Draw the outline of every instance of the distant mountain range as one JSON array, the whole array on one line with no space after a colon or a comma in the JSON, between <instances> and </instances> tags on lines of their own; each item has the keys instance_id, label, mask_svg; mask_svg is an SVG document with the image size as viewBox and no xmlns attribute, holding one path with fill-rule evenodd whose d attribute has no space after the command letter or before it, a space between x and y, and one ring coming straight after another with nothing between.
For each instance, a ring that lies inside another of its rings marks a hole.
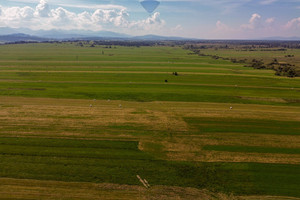
<instances>
[{"instance_id":1,"label":"distant mountain range","mask_svg":"<svg viewBox=\"0 0 300 200\"><path fill-rule=\"evenodd\" d=\"M27 41L27 42L31 41L40 42L48 40L46 38L42 38L35 36L33 36L21 33L16 33L18 34L1 35L3 36L0 35L0 42L14 42Z\"/></svg>"},{"instance_id":2,"label":"distant mountain range","mask_svg":"<svg viewBox=\"0 0 300 200\"><path fill-rule=\"evenodd\" d=\"M95 31L75 30L59 30L55 29L49 30L34 30L23 28L16 28L16 29L5 27L0 27L0 35L5 35L18 34L20 33L28 35L35 36L43 38L62 39L68 38L89 37L118 37L123 38L130 37L129 35L123 34L107 31L101 31L95 32Z\"/></svg>"},{"instance_id":3,"label":"distant mountain range","mask_svg":"<svg viewBox=\"0 0 300 200\"><path fill-rule=\"evenodd\" d=\"M55 30L57 29L49 30L34 30L23 28L19 28L17 29L5 27L0 27L0 43L15 42L26 41L30 41L39 42L44 41L67 40L121 40L154 41L162 41L171 40L175 41L182 40L198 40L198 39L178 37L173 37L153 35L135 36L119 33L108 31L96 31L74 30ZM300 41L300 37L270 37L266 38L258 39L256 40L291 41Z\"/></svg>"},{"instance_id":4,"label":"distant mountain range","mask_svg":"<svg viewBox=\"0 0 300 200\"><path fill-rule=\"evenodd\" d=\"M98 32L79 30L70 30L66 31L62 30L38 30L36 31L28 29L22 28L17 29L0 27L0 42L8 42L31 41L35 41L37 42L53 40L145 40L149 41L160 40L192 40L194 39L179 37L172 37L152 35L138 36L132 36L125 34L118 33L109 31L98 31Z\"/></svg>"},{"instance_id":5,"label":"distant mountain range","mask_svg":"<svg viewBox=\"0 0 300 200\"><path fill-rule=\"evenodd\" d=\"M269 37L267 38L263 38L263 40L270 40L279 41L277 40L281 41L279 40L284 41L300 41L300 37Z\"/></svg>"}]
</instances>

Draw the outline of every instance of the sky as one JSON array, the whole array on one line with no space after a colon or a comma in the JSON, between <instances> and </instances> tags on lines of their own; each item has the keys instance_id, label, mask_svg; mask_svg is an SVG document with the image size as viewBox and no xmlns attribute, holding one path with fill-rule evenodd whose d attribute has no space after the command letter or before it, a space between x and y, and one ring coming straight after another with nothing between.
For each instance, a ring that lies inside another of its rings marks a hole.
<instances>
[{"instance_id":1,"label":"sky","mask_svg":"<svg viewBox=\"0 0 300 200\"><path fill-rule=\"evenodd\" d=\"M138 0L31 0L0 0L0 27L23 28L28 28L34 30L47 30L56 29L63 30L110 31L132 35L140 35L153 34L167 36L177 36L190 38L207 39L260 39L270 37L300 37L300 0L184 0L161 0L158 8L151 14L147 13Z\"/></svg>"}]
</instances>

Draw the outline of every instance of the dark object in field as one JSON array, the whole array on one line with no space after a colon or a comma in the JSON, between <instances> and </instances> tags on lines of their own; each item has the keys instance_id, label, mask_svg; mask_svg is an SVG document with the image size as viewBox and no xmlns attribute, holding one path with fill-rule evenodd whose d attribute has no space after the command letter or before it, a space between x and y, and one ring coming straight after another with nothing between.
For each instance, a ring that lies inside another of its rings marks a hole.
<instances>
[{"instance_id":1,"label":"dark object in field","mask_svg":"<svg viewBox=\"0 0 300 200\"><path fill-rule=\"evenodd\" d=\"M285 57L289 58L294 57L294 55L286 55Z\"/></svg>"},{"instance_id":2,"label":"dark object in field","mask_svg":"<svg viewBox=\"0 0 300 200\"><path fill-rule=\"evenodd\" d=\"M173 72L173 75L178 76L178 73L177 72Z\"/></svg>"},{"instance_id":3,"label":"dark object in field","mask_svg":"<svg viewBox=\"0 0 300 200\"><path fill-rule=\"evenodd\" d=\"M165 80L166 84L168 81L169 80Z\"/></svg>"}]
</instances>

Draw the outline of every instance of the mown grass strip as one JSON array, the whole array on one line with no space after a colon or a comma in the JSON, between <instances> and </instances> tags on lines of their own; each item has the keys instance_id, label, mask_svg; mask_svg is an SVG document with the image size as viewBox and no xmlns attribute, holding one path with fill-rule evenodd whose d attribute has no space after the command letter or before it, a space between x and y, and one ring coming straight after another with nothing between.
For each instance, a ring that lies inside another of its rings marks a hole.
<instances>
[{"instance_id":1,"label":"mown grass strip","mask_svg":"<svg viewBox=\"0 0 300 200\"><path fill-rule=\"evenodd\" d=\"M255 153L270 153L275 154L273 153L280 154L300 154L300 149L298 148L283 148L271 147L253 146L238 146L220 145L207 145L202 148L203 150L216 151L236 152Z\"/></svg>"},{"instance_id":2,"label":"mown grass strip","mask_svg":"<svg viewBox=\"0 0 300 200\"><path fill-rule=\"evenodd\" d=\"M74 181L85 182L99 182L138 185L139 183L135 176L138 174L147 179L151 185L164 185L203 188L208 188L214 191L220 191L245 195L250 194L292 196L300 197L300 192L298 189L300 182L300 165L259 164L257 163L214 163L180 162L159 160L155 159L147 153L140 151L136 146L137 142L125 141L96 141L61 139L25 138L0 138L0 166L0 176L5 177L44 180ZM119 144L123 148L117 148ZM112 148L108 148L110 144Z\"/></svg>"},{"instance_id":3,"label":"mown grass strip","mask_svg":"<svg viewBox=\"0 0 300 200\"><path fill-rule=\"evenodd\" d=\"M194 128L194 132L201 134L202 133L227 133L225 132L232 133L250 133L265 134L288 135L300 135L299 121L282 121L261 119L257 119L229 118L207 117L188 117L183 119L193 128Z\"/></svg>"}]
</instances>

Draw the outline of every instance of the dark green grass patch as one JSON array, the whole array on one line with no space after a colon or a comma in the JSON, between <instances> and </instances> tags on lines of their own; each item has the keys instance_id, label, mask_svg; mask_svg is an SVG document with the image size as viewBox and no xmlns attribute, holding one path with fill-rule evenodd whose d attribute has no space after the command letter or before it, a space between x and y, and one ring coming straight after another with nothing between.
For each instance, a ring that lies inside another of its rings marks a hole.
<instances>
[{"instance_id":1,"label":"dark green grass patch","mask_svg":"<svg viewBox=\"0 0 300 200\"><path fill-rule=\"evenodd\" d=\"M148 153L140 151L137 146L139 142L133 141L98 141L66 139L22 138L0 138L0 176L4 177L46 180L74 181L91 182L99 182L140 185L136 175L140 175L143 178L147 179L151 185L165 185L204 188L208 188L214 191L232 192L238 194L284 195L300 197L300 193L297 189L300 183L300 165L294 165L259 164L251 163L200 163L167 161L156 159Z\"/></svg>"},{"instance_id":2,"label":"dark green grass patch","mask_svg":"<svg viewBox=\"0 0 300 200\"><path fill-rule=\"evenodd\" d=\"M236 73L237 75L233 73L229 74L225 72L217 74L216 75L214 70L207 71L208 74L197 74L197 70L188 70L189 74L180 74L177 76L172 75L172 70L168 73L161 73L161 70L153 68L151 72L146 72L142 69L135 69L138 73L127 71L125 74L123 68L117 68L114 70L110 70L110 72L100 71L93 73L94 72L77 71L68 72L62 71L52 72L45 69L38 72L32 72L28 71L24 72L0 72L0 79L6 80L27 81L59 82L73 82L73 84L89 82L110 83L126 83L130 82L137 83L162 83L166 79L168 79L170 83L177 84L204 84L208 85L241 86L269 89L263 87L277 87L280 89L291 89L291 87L300 88L300 81L297 79L290 79L274 77L247 76L244 76L240 73ZM73 66L69 66L69 70L72 70Z\"/></svg>"},{"instance_id":3,"label":"dark green grass patch","mask_svg":"<svg viewBox=\"0 0 300 200\"><path fill-rule=\"evenodd\" d=\"M193 127L196 132L200 134L209 133L227 133L225 132L232 133L248 133L267 134L290 135L300 135L300 129L298 121L281 121L261 119L251 119L229 118L221 118L213 117L215 118L199 117L191 117L189 118L185 118L185 121L192 127Z\"/></svg>"},{"instance_id":4,"label":"dark green grass patch","mask_svg":"<svg viewBox=\"0 0 300 200\"><path fill-rule=\"evenodd\" d=\"M204 150L217 151L236 152L256 153L264 153L291 154L300 154L300 149L298 148L284 148L272 147L254 146L238 146L220 145L207 145L202 148Z\"/></svg>"},{"instance_id":5,"label":"dark green grass patch","mask_svg":"<svg viewBox=\"0 0 300 200\"><path fill-rule=\"evenodd\" d=\"M15 138L5 137L1 137L0 140L0 145L13 145L20 146L41 147L62 147L83 148L90 148L111 149L120 149L137 150L138 146L138 142L136 141L123 141L95 140L97 141L89 140L83 140L63 139L59 139L37 138L25 138L21 137Z\"/></svg>"},{"instance_id":6,"label":"dark green grass patch","mask_svg":"<svg viewBox=\"0 0 300 200\"><path fill-rule=\"evenodd\" d=\"M234 64L229 61L217 60L208 57L189 55L190 51L185 50L180 47L157 46L153 47L126 47L114 46L110 49L98 45L96 48L80 47L70 43L62 44L37 44L15 45L4 45L0 47L3 52L0 56L0 95L13 96L64 98L87 99L91 98L136 101L164 101L242 103L277 105L300 105L300 95L299 91L300 85L299 79L280 78L275 76L271 76L269 72L246 68L239 64ZM178 72L179 76L172 75L173 72ZM101 55L103 50L105 54Z\"/></svg>"},{"instance_id":7,"label":"dark green grass patch","mask_svg":"<svg viewBox=\"0 0 300 200\"><path fill-rule=\"evenodd\" d=\"M300 105L300 97L297 91L287 90L248 88L239 88L235 87L188 85L173 84L165 83L164 79L153 84L149 83L95 83L66 83L44 82L11 82L7 83L3 82L0 83L0 95L16 96L37 97L63 98L82 99L109 99L116 100L139 101L173 101L196 102L205 102L248 103L276 105ZM282 101L273 101L272 98L278 99Z\"/></svg>"}]
</instances>

